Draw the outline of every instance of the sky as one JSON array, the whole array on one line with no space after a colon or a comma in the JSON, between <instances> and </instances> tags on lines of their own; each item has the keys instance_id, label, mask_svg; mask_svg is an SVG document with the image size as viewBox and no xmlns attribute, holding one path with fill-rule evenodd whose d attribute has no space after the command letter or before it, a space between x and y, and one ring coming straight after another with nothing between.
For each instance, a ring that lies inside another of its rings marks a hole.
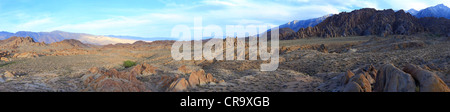
<instances>
[{"instance_id":1,"label":"sky","mask_svg":"<svg viewBox=\"0 0 450 112\"><path fill-rule=\"evenodd\" d=\"M194 17L202 17L202 25L218 25L222 27L226 25L259 25L263 24L274 25L280 25L293 20L300 20L314 18L329 14L336 14L344 11L348 12L357 9L363 8L392 9L397 10L402 9L407 10L413 8L418 10L439 4L450 6L450 0L0 0L0 31L16 32L21 31L46 32L57 30L80 33L85 33L97 35L115 35L149 37L169 37L174 26L181 25L193 26L194 22Z\"/></svg>"}]
</instances>

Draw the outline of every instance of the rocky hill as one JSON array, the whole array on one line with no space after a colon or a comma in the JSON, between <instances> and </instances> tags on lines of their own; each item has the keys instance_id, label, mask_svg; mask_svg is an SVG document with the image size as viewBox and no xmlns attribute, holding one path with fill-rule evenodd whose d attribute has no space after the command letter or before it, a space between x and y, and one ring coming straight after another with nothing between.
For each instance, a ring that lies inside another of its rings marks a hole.
<instances>
[{"instance_id":1,"label":"rocky hill","mask_svg":"<svg viewBox=\"0 0 450 112\"><path fill-rule=\"evenodd\" d=\"M409 35L426 32L440 35L445 34L449 32L448 25L448 20L444 19L430 18L419 19L413 16L409 13L405 13L402 9L396 12L392 9L384 10L377 10L369 8L362 9L349 12L343 12L339 14L329 17L321 23L314 27L302 28L296 33L280 35L280 39L288 40L293 39L297 39L311 37L337 37L356 36L379 35L377 36L398 35Z\"/></svg>"},{"instance_id":2,"label":"rocky hill","mask_svg":"<svg viewBox=\"0 0 450 112\"><path fill-rule=\"evenodd\" d=\"M46 45L45 43L41 43L35 42L33 38L29 37L18 37L14 36L4 40L0 40L0 47L3 48L7 49L8 48L16 48L22 46L39 46Z\"/></svg>"}]
</instances>

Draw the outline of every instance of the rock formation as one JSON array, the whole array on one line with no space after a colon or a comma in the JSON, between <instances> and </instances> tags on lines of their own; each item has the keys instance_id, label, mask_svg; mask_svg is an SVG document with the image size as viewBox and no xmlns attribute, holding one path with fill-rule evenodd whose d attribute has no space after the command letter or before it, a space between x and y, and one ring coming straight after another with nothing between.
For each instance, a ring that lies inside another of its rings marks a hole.
<instances>
[{"instance_id":1,"label":"rock formation","mask_svg":"<svg viewBox=\"0 0 450 112\"><path fill-rule=\"evenodd\" d=\"M394 65L390 64L386 64L381 67L377 74L375 86L374 84L374 91L379 92L415 92L416 85L414 80L410 75L395 67Z\"/></svg>"},{"instance_id":2,"label":"rock formation","mask_svg":"<svg viewBox=\"0 0 450 112\"><path fill-rule=\"evenodd\" d=\"M153 66L146 63L142 64L140 64L135 66L134 68L133 66L132 72L133 72L140 75L151 75L156 74L156 69L158 69L158 68Z\"/></svg>"},{"instance_id":3,"label":"rock formation","mask_svg":"<svg viewBox=\"0 0 450 112\"><path fill-rule=\"evenodd\" d=\"M0 74L0 82L3 82L11 80L15 78L14 72L6 71L2 74Z\"/></svg>"},{"instance_id":4,"label":"rock formation","mask_svg":"<svg viewBox=\"0 0 450 112\"><path fill-rule=\"evenodd\" d=\"M405 66L403 70L408 73L418 82L419 86L419 91L422 92L450 92L450 90L443 80L441 79L438 76L432 72L425 70L417 66L410 64L406 66Z\"/></svg>"},{"instance_id":5,"label":"rock formation","mask_svg":"<svg viewBox=\"0 0 450 112\"><path fill-rule=\"evenodd\" d=\"M328 91L347 92L411 92L450 92L450 90L443 80L434 73L414 65L410 64L406 66L401 70L396 67L392 64L386 64L381 66L379 70L376 70L374 66L372 65L365 66L355 70L354 69L355 73L349 70L345 73L342 73L329 82L328 82L316 89L327 89ZM323 87L330 87L333 89L328 89Z\"/></svg>"},{"instance_id":6,"label":"rock formation","mask_svg":"<svg viewBox=\"0 0 450 112\"><path fill-rule=\"evenodd\" d=\"M150 91L150 90L146 88L144 84L135 77L138 75L132 72L120 71L120 72L115 69L106 70L97 68L98 67L95 67L90 69L88 73L83 76L82 77L83 84L86 88L85 87L84 91L106 92L146 92Z\"/></svg>"},{"instance_id":7,"label":"rock formation","mask_svg":"<svg viewBox=\"0 0 450 112\"><path fill-rule=\"evenodd\" d=\"M169 87L168 91L173 92L182 92L186 90L189 86L189 83L185 78L181 78L177 80L172 83Z\"/></svg>"},{"instance_id":8,"label":"rock formation","mask_svg":"<svg viewBox=\"0 0 450 112\"><path fill-rule=\"evenodd\" d=\"M342 77L340 81L341 81L342 90L340 91L345 92L372 92L372 90L371 83L367 79L365 75L365 74L362 73L354 75L354 73L349 70L345 75L344 73L344 77Z\"/></svg>"}]
</instances>

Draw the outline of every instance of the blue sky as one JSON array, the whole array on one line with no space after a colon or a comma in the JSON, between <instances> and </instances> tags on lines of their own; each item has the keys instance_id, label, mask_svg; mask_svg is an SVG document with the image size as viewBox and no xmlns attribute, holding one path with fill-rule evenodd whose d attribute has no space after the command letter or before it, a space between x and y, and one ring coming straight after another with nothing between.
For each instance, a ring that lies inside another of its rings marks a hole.
<instances>
[{"instance_id":1,"label":"blue sky","mask_svg":"<svg viewBox=\"0 0 450 112\"><path fill-rule=\"evenodd\" d=\"M147 37L169 37L172 28L176 25L182 24L192 26L194 17L203 17L203 25L215 24L220 26L231 25L256 25L265 24L278 25L286 23L293 20L299 20L319 17L328 14L335 14L344 11L349 11L366 7L381 9L386 9L391 8L396 9L421 9L443 3L450 7L450 0L0 0L0 31L7 31L12 32L23 31L46 32L56 30L81 33L86 33L98 35L123 35Z\"/></svg>"}]
</instances>

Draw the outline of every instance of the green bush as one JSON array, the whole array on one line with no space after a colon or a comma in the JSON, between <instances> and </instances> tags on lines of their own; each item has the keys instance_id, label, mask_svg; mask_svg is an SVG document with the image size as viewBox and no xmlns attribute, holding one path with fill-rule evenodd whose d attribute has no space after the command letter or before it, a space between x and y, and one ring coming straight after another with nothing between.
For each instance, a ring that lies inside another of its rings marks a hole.
<instances>
[{"instance_id":1,"label":"green bush","mask_svg":"<svg viewBox=\"0 0 450 112\"><path fill-rule=\"evenodd\" d=\"M136 62L135 62L128 60L126 61L124 61L123 66L126 68L128 68L136 65Z\"/></svg>"}]
</instances>

